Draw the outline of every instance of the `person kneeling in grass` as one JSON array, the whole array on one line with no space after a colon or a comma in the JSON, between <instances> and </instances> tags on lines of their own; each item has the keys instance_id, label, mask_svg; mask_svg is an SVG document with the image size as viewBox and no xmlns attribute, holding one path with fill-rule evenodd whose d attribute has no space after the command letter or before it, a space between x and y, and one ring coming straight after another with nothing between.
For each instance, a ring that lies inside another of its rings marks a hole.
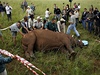
<instances>
[{"instance_id":1,"label":"person kneeling in grass","mask_svg":"<svg viewBox=\"0 0 100 75\"><path fill-rule=\"evenodd\" d=\"M19 32L23 37L24 35L20 30L21 26L21 22L19 20L18 22L11 25L10 28L12 36L12 39L14 43L15 46L16 44L16 40L17 32Z\"/></svg>"},{"instance_id":2,"label":"person kneeling in grass","mask_svg":"<svg viewBox=\"0 0 100 75\"><path fill-rule=\"evenodd\" d=\"M13 59L14 58L16 57L3 57L0 53L0 75L7 75L7 71L6 70L5 64L10 63Z\"/></svg>"}]
</instances>

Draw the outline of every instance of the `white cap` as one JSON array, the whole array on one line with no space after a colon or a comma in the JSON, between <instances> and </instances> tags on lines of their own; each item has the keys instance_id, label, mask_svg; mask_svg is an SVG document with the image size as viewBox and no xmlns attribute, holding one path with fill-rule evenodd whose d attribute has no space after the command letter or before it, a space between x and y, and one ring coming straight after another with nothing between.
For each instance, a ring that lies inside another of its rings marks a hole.
<instances>
[{"instance_id":1,"label":"white cap","mask_svg":"<svg viewBox=\"0 0 100 75\"><path fill-rule=\"evenodd\" d=\"M62 17L60 20L61 21L65 21Z\"/></svg>"},{"instance_id":2,"label":"white cap","mask_svg":"<svg viewBox=\"0 0 100 75\"><path fill-rule=\"evenodd\" d=\"M35 24L37 21L38 20L34 20Z\"/></svg>"},{"instance_id":3,"label":"white cap","mask_svg":"<svg viewBox=\"0 0 100 75\"><path fill-rule=\"evenodd\" d=\"M27 6L27 8L30 8L30 6Z\"/></svg>"},{"instance_id":4,"label":"white cap","mask_svg":"<svg viewBox=\"0 0 100 75\"><path fill-rule=\"evenodd\" d=\"M37 18L38 19L42 19L39 15Z\"/></svg>"}]
</instances>

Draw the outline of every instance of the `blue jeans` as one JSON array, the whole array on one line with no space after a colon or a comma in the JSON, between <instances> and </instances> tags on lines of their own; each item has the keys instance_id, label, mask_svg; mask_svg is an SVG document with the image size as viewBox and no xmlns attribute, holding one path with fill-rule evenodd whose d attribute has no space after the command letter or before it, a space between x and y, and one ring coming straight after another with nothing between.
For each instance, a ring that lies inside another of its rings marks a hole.
<instances>
[{"instance_id":1,"label":"blue jeans","mask_svg":"<svg viewBox=\"0 0 100 75\"><path fill-rule=\"evenodd\" d=\"M86 20L82 20L82 24L85 29L86 29Z\"/></svg>"},{"instance_id":2,"label":"blue jeans","mask_svg":"<svg viewBox=\"0 0 100 75\"><path fill-rule=\"evenodd\" d=\"M70 30L74 30L74 31L78 37L79 36L81 35L79 33L76 29L75 24L70 24L72 25L69 25L67 30L67 34L70 34Z\"/></svg>"},{"instance_id":3,"label":"blue jeans","mask_svg":"<svg viewBox=\"0 0 100 75\"><path fill-rule=\"evenodd\" d=\"M93 28L92 29L93 23L94 22L88 21L88 30L91 34L91 32Z\"/></svg>"}]
</instances>

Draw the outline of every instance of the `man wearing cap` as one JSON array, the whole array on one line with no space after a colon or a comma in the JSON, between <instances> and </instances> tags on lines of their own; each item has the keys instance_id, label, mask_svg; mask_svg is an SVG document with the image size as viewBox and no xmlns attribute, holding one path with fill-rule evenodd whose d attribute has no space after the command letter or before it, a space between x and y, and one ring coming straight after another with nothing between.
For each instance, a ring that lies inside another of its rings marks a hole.
<instances>
[{"instance_id":1,"label":"man wearing cap","mask_svg":"<svg viewBox=\"0 0 100 75\"><path fill-rule=\"evenodd\" d=\"M71 16L69 21L70 25L69 25L67 30L67 34L70 34L70 30L74 30L74 31L76 34L78 38L80 38L80 34L79 33L76 29L75 23L76 25L76 19L74 18L76 18L73 11L69 11L71 12L69 13Z\"/></svg>"},{"instance_id":2,"label":"man wearing cap","mask_svg":"<svg viewBox=\"0 0 100 75\"><path fill-rule=\"evenodd\" d=\"M21 22L19 20L18 22L11 25L10 28L12 36L12 39L14 43L15 46L16 44L16 40L17 32L18 32L23 36L24 35L20 30L21 26Z\"/></svg>"},{"instance_id":3,"label":"man wearing cap","mask_svg":"<svg viewBox=\"0 0 100 75\"><path fill-rule=\"evenodd\" d=\"M29 18L32 13L33 15L33 10L29 7L31 6L28 6L26 12L26 16Z\"/></svg>"},{"instance_id":4,"label":"man wearing cap","mask_svg":"<svg viewBox=\"0 0 100 75\"><path fill-rule=\"evenodd\" d=\"M42 19L39 15L37 18L37 22L36 19L33 25L33 28L36 29L43 29L43 22L40 20Z\"/></svg>"},{"instance_id":5,"label":"man wearing cap","mask_svg":"<svg viewBox=\"0 0 100 75\"><path fill-rule=\"evenodd\" d=\"M65 33L65 21L62 17L60 20L60 21L57 22L58 31L61 32Z\"/></svg>"},{"instance_id":6,"label":"man wearing cap","mask_svg":"<svg viewBox=\"0 0 100 75\"><path fill-rule=\"evenodd\" d=\"M53 17L52 21L46 23L45 26L46 31L47 30L51 30L57 32L58 32L57 24L56 23L56 19L54 18Z\"/></svg>"}]
</instances>

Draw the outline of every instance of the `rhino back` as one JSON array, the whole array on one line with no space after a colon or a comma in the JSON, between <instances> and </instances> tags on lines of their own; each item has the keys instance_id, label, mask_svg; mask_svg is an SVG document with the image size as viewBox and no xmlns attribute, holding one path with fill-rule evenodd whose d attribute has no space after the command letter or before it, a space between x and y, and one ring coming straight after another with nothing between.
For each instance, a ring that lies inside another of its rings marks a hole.
<instances>
[{"instance_id":1,"label":"rhino back","mask_svg":"<svg viewBox=\"0 0 100 75\"><path fill-rule=\"evenodd\" d=\"M35 33L37 39L35 44L37 49L39 50L43 50L50 49L57 48L64 45L64 43L62 41L65 36L65 34L57 32L55 32L48 30L34 30L34 34Z\"/></svg>"}]
</instances>

